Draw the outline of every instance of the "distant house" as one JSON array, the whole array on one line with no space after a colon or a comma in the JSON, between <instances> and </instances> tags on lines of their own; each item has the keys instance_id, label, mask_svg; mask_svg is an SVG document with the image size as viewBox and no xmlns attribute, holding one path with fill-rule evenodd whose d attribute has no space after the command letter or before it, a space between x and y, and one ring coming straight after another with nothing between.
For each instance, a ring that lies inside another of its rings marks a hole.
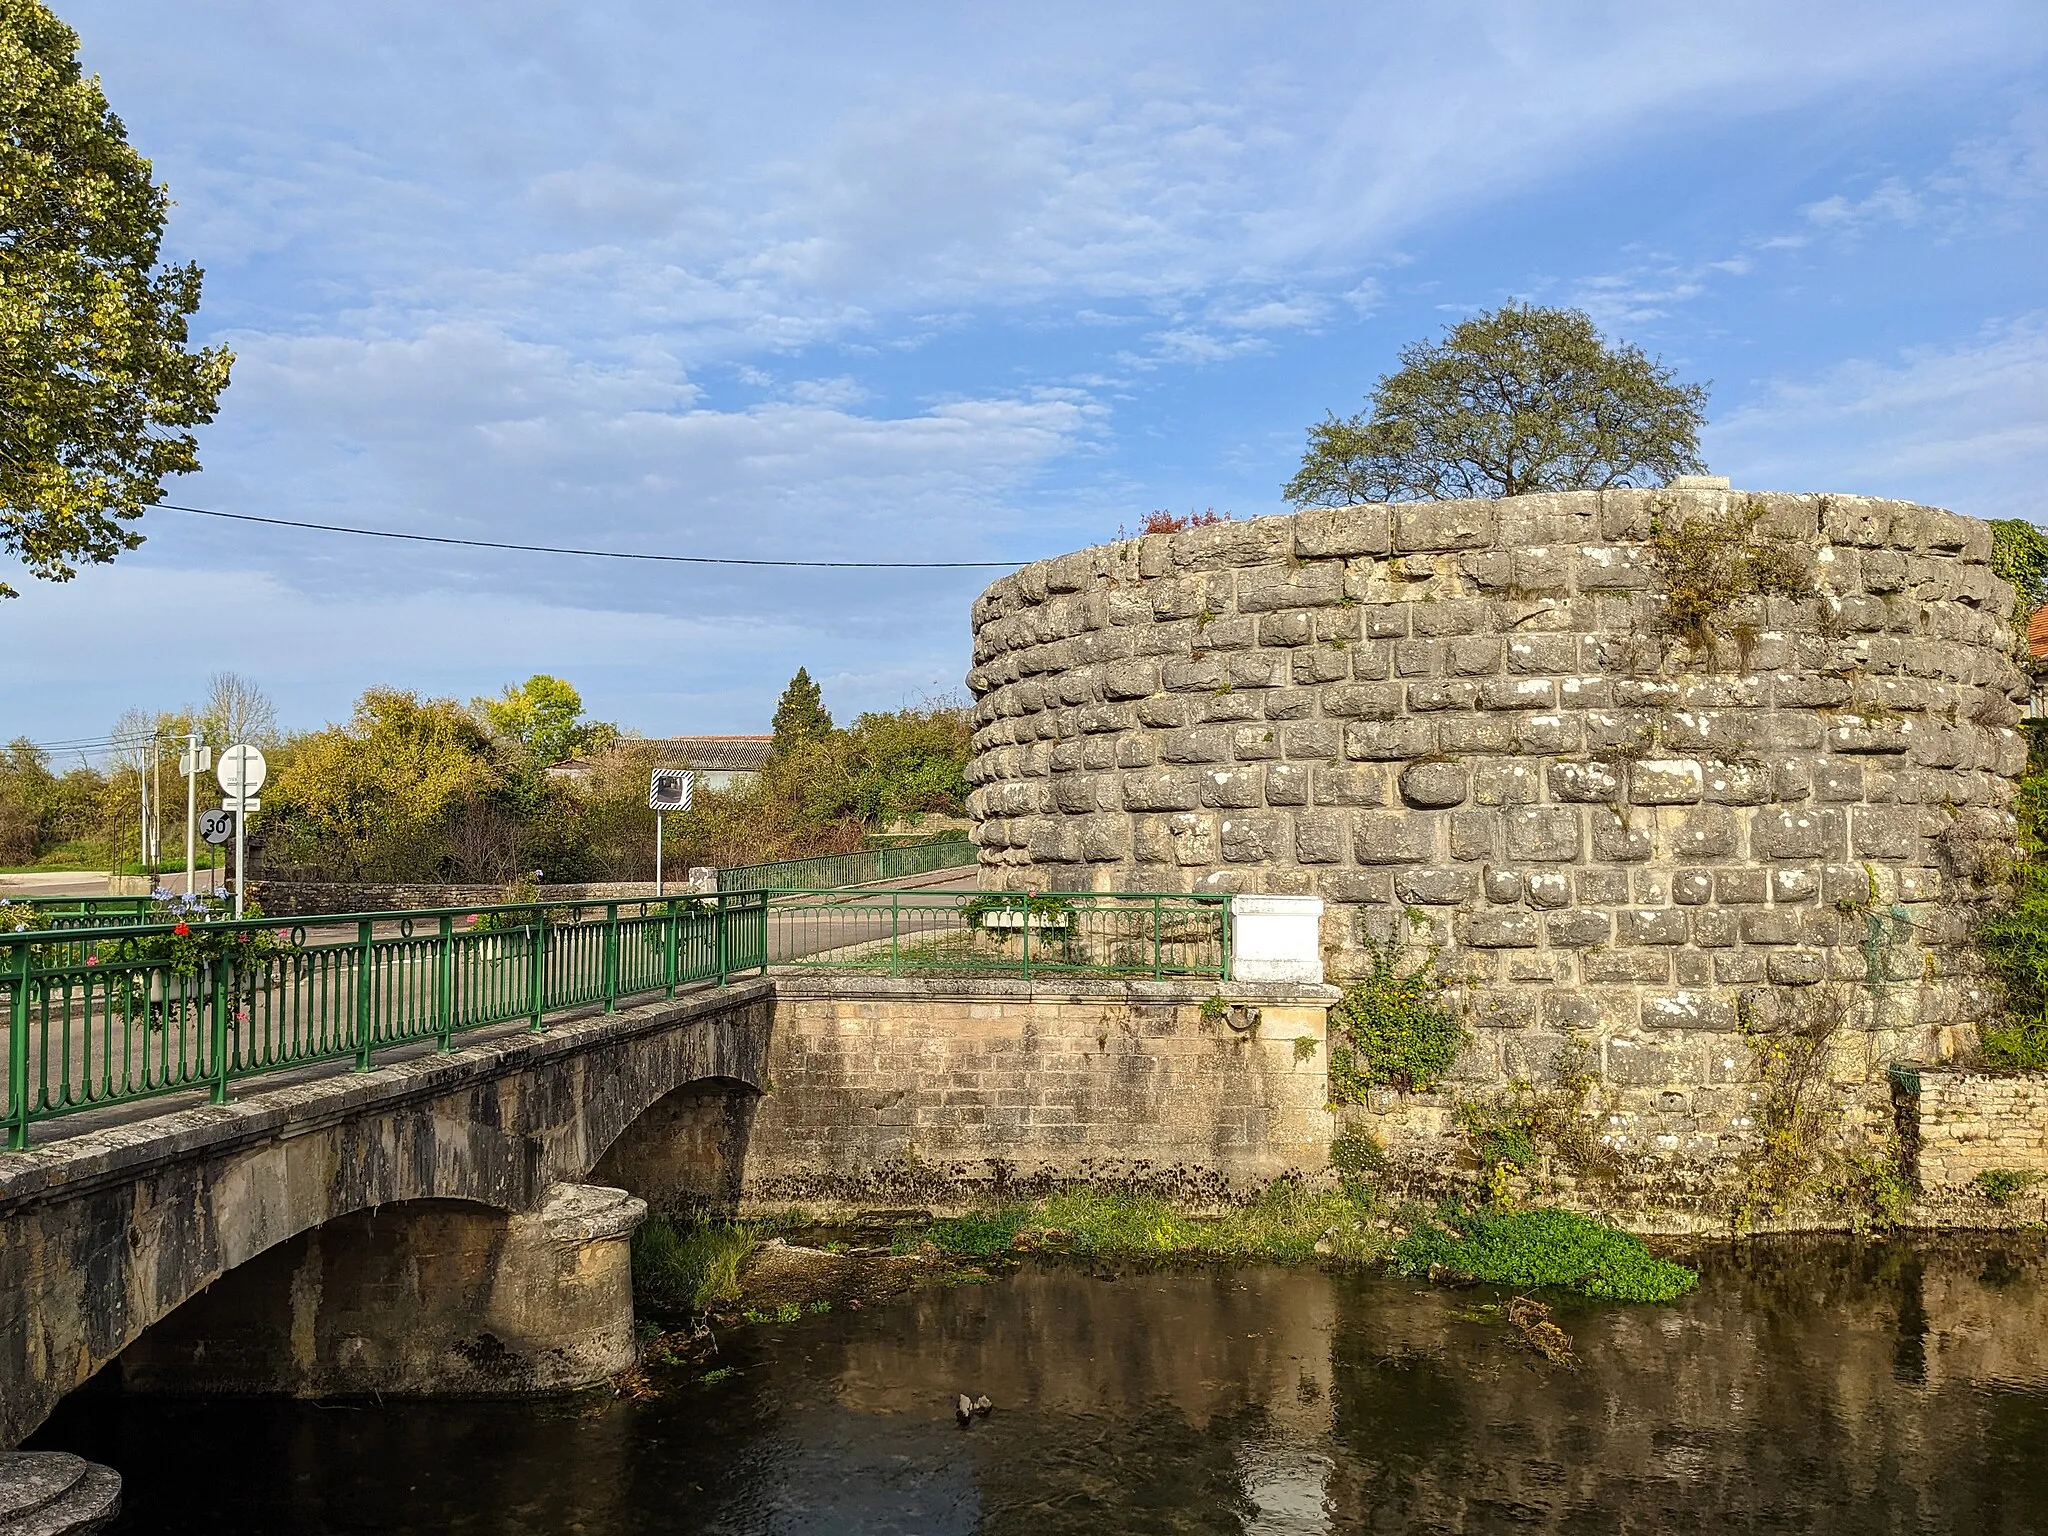
<instances>
[{"instance_id":1,"label":"distant house","mask_svg":"<svg viewBox=\"0 0 2048 1536\"><path fill-rule=\"evenodd\" d=\"M762 735L690 736L652 739L661 764L692 769L698 786L707 789L726 789L757 780L769 755L773 737Z\"/></svg>"},{"instance_id":2,"label":"distant house","mask_svg":"<svg viewBox=\"0 0 2048 1536\"><path fill-rule=\"evenodd\" d=\"M655 749L656 761L663 766L677 766L692 769L697 787L723 790L758 779L774 739L768 735L722 735L652 738L646 743ZM579 782L589 777L594 767L588 758L572 757L551 765L546 771L549 777Z\"/></svg>"}]
</instances>

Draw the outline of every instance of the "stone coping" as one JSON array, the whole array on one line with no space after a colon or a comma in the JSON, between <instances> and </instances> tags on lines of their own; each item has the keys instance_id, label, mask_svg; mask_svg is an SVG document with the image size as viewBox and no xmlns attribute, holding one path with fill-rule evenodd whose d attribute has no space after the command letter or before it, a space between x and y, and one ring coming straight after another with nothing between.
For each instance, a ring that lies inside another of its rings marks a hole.
<instances>
[{"instance_id":1,"label":"stone coping","mask_svg":"<svg viewBox=\"0 0 2048 1536\"><path fill-rule=\"evenodd\" d=\"M52 1193L73 1194L131 1177L140 1170L197 1155L216 1155L267 1140L307 1134L372 1108L384 1109L458 1090L465 1085L575 1054L602 1042L633 1038L699 1015L714 1014L772 997L776 986L771 978L751 978L725 986L565 1021L541 1033L519 1032L375 1066L366 1074L347 1070L346 1062L326 1064L324 1075L265 1090L262 1078L241 1080L246 1097L136 1119L0 1156L0 1213Z\"/></svg>"},{"instance_id":2,"label":"stone coping","mask_svg":"<svg viewBox=\"0 0 2048 1536\"><path fill-rule=\"evenodd\" d=\"M1244 982L1198 977L1164 979L1050 978L1025 981L1020 978L959 976L889 977L855 973L811 974L776 973L777 997L807 998L994 999L1044 1002L1117 1000L1171 1004L1196 1004L1218 995L1227 1002L1274 1005L1335 1003L1343 994L1335 986L1294 982Z\"/></svg>"}]
</instances>

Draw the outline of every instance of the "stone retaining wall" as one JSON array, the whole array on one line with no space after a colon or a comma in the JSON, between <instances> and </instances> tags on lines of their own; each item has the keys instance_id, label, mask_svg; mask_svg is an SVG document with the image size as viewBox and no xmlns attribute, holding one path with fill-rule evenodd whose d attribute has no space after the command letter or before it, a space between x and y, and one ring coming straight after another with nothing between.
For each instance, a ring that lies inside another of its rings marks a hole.
<instances>
[{"instance_id":1,"label":"stone retaining wall","mask_svg":"<svg viewBox=\"0 0 2048 1536\"><path fill-rule=\"evenodd\" d=\"M1332 990L1313 986L1078 981L1050 985L986 979L934 980L780 975L768 1073L772 1088L759 1102L747 1141L743 1209L921 1207L950 1209L1082 1183L1145 1189L1202 1205L1243 1198L1281 1175L1319 1175L1327 1168L1331 1134L1324 1035Z\"/></svg>"},{"instance_id":2,"label":"stone retaining wall","mask_svg":"<svg viewBox=\"0 0 2048 1536\"><path fill-rule=\"evenodd\" d=\"M2037 1177L2042 1194L2048 1192L2048 1074L1924 1070L1913 1075L1918 1093L1901 1092L1902 1105L1909 1113L1913 1171L1921 1188L1930 1196L1974 1194L1978 1176L1998 1169Z\"/></svg>"}]
</instances>

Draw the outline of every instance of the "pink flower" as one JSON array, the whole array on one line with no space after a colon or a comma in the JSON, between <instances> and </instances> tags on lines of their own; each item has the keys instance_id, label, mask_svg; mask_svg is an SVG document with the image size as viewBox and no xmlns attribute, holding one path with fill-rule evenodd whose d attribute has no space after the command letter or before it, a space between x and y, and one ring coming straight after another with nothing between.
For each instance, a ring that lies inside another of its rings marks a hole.
<instances>
[{"instance_id":1,"label":"pink flower","mask_svg":"<svg viewBox=\"0 0 2048 1536\"><path fill-rule=\"evenodd\" d=\"M100 957L95 955L87 957L86 966L97 966L100 962Z\"/></svg>"}]
</instances>

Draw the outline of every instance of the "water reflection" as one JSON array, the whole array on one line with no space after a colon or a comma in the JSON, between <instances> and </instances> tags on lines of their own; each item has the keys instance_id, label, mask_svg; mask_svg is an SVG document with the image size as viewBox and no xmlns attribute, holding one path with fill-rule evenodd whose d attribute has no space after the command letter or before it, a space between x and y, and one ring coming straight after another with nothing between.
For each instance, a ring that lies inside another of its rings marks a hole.
<instances>
[{"instance_id":1,"label":"water reflection","mask_svg":"<svg viewBox=\"0 0 2048 1536\"><path fill-rule=\"evenodd\" d=\"M1104 1276L1053 1270L732 1338L733 1379L643 1403L308 1406L78 1399L38 1439L114 1463L130 1478L126 1531L559 1533L1180 1532L1297 1536L1336 1531L1953 1531L1989 1536L2048 1528L2048 1266L2039 1237L1937 1243L1804 1241L1709 1254L1700 1292L1672 1308L1560 1307L1582 1366L1561 1372L1523 1350L1483 1292L1444 1294L1396 1281L1269 1269ZM957 1391L990 1394L998 1410L963 1431L950 1412Z\"/></svg>"}]
</instances>

